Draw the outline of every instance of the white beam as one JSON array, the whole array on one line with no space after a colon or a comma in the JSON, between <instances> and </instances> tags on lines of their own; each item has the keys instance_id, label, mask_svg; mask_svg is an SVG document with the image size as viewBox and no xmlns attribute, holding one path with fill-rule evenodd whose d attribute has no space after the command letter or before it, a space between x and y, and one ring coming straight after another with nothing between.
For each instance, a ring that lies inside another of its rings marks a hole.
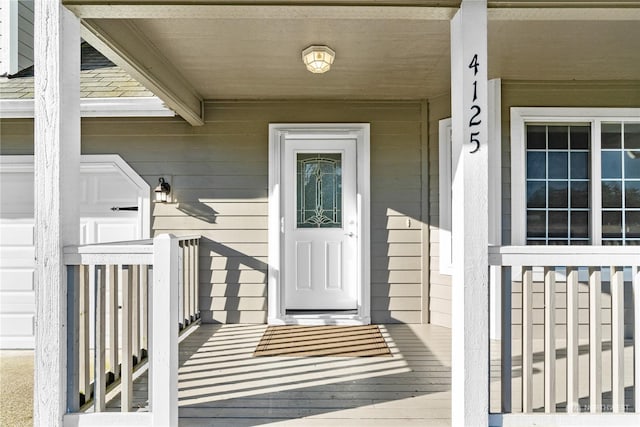
<instances>
[{"instance_id":1,"label":"white beam","mask_svg":"<svg viewBox=\"0 0 640 427\"><path fill-rule=\"evenodd\" d=\"M66 390L67 380L67 276L63 258L63 246L79 244L79 212L78 189L80 166L80 27L78 19L61 5L59 1L37 0L35 4L34 30L35 84L35 124L34 139L36 266L36 326L34 404L34 425L49 426L61 425L67 402Z\"/></svg>"},{"instance_id":2,"label":"white beam","mask_svg":"<svg viewBox=\"0 0 640 427\"><path fill-rule=\"evenodd\" d=\"M165 103L167 107L174 111L193 126L199 126L204 124L204 101L191 85L148 39L131 22L120 20L105 20L98 22L94 20L82 20L82 37L114 63L120 66L136 80L151 91Z\"/></svg>"},{"instance_id":3,"label":"white beam","mask_svg":"<svg viewBox=\"0 0 640 427\"><path fill-rule=\"evenodd\" d=\"M489 330L488 269L488 118L487 58L487 0L463 0L460 9L451 21L451 79L453 167L452 216L452 252L453 264L452 287L452 397L452 426L488 426L488 334Z\"/></svg>"},{"instance_id":4,"label":"white beam","mask_svg":"<svg viewBox=\"0 0 640 427\"><path fill-rule=\"evenodd\" d=\"M280 2L280 4L258 4L254 1L243 4L224 4L214 1L207 2L201 0L177 2L173 0L142 4L138 1L110 2L72 1L66 0L65 4L78 16L83 19L284 19L345 19L368 20L403 19L414 20L450 20L457 10L457 1L449 1L448 5L436 0L430 5L422 5L418 6L395 1L392 6L373 1L366 3L341 5L333 4L315 5Z\"/></svg>"}]
</instances>

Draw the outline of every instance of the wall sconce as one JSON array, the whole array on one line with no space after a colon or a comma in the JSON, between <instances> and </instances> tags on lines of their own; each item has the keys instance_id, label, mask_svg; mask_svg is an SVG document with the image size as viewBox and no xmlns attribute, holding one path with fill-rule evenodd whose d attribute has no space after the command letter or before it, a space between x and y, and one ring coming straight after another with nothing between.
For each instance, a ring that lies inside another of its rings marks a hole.
<instances>
[{"instance_id":1,"label":"wall sconce","mask_svg":"<svg viewBox=\"0 0 640 427\"><path fill-rule=\"evenodd\" d=\"M302 55L302 59L307 68L307 70L313 73L323 73L328 72L335 59L335 52L327 46L312 45L303 50Z\"/></svg>"},{"instance_id":2,"label":"wall sconce","mask_svg":"<svg viewBox=\"0 0 640 427\"><path fill-rule=\"evenodd\" d=\"M170 186L163 177L160 177L158 186L154 189L155 197L155 203L165 203L168 201L168 197L171 190Z\"/></svg>"}]
</instances>

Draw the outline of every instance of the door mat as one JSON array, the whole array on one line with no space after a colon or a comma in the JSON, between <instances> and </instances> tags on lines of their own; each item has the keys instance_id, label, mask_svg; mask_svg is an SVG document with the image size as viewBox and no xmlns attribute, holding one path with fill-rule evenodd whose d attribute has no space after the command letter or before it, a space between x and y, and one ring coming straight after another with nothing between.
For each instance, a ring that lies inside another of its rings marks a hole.
<instances>
[{"instance_id":1,"label":"door mat","mask_svg":"<svg viewBox=\"0 0 640 427\"><path fill-rule=\"evenodd\" d=\"M387 356L391 358L391 353L377 325L357 326L268 326L252 356L325 356L358 357Z\"/></svg>"}]
</instances>

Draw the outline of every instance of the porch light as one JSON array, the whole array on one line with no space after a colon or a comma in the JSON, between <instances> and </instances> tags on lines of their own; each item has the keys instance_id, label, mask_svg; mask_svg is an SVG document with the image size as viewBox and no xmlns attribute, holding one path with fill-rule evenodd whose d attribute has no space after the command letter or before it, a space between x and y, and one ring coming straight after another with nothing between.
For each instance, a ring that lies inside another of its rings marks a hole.
<instances>
[{"instance_id":1,"label":"porch light","mask_svg":"<svg viewBox=\"0 0 640 427\"><path fill-rule=\"evenodd\" d=\"M302 59L308 70L316 74L328 72L335 59L335 52L327 46L314 45L308 47L302 51Z\"/></svg>"},{"instance_id":2,"label":"porch light","mask_svg":"<svg viewBox=\"0 0 640 427\"><path fill-rule=\"evenodd\" d=\"M154 189L155 197L155 202L160 203L166 203L168 200L168 196L170 192L171 188L169 184L165 180L163 177L160 177L158 186Z\"/></svg>"}]
</instances>

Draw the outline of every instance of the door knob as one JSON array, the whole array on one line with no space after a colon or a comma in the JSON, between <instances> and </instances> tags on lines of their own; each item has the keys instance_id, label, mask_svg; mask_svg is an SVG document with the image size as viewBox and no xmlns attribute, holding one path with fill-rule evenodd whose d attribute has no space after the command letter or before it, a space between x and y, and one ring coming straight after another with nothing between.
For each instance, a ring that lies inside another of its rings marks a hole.
<instances>
[{"instance_id":1,"label":"door knob","mask_svg":"<svg viewBox=\"0 0 640 427\"><path fill-rule=\"evenodd\" d=\"M353 237L354 235L354 233L352 232L348 232L350 233L345 233L346 236Z\"/></svg>"}]
</instances>

